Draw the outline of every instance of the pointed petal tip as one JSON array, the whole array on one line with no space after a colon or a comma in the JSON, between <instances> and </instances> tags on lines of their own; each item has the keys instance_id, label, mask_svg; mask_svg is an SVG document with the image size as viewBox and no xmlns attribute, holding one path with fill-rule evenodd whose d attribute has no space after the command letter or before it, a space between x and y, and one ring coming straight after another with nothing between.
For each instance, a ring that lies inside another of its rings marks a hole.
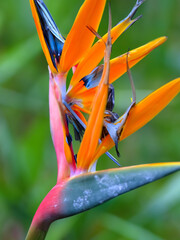
<instances>
[{"instance_id":1,"label":"pointed petal tip","mask_svg":"<svg viewBox=\"0 0 180 240\"><path fill-rule=\"evenodd\" d=\"M78 13L70 32L69 33L66 40L62 53L62 55L59 67L61 71L66 72L74 65L78 63L78 62L86 52L91 46L94 40L95 36L88 30L86 26L90 26L97 31L104 9L106 1L107 0L85 0ZM96 14L93 13L96 12Z\"/></svg>"},{"instance_id":2,"label":"pointed petal tip","mask_svg":"<svg viewBox=\"0 0 180 240\"><path fill-rule=\"evenodd\" d=\"M159 39L160 44L164 43L168 38L167 36L163 36L156 39Z\"/></svg>"},{"instance_id":3,"label":"pointed petal tip","mask_svg":"<svg viewBox=\"0 0 180 240\"><path fill-rule=\"evenodd\" d=\"M170 102L180 91L180 78L176 78L155 91L149 95L144 99L133 107L129 113L128 117L123 129L119 140L121 141L129 136L135 132L146 124L151 120L162 110L167 106ZM103 154L114 146L114 143L110 135L107 135L102 141L97 150L94 157L94 161L96 160Z\"/></svg>"},{"instance_id":4,"label":"pointed petal tip","mask_svg":"<svg viewBox=\"0 0 180 240\"><path fill-rule=\"evenodd\" d=\"M166 36L162 36L147 43L141 46L130 51L129 50L128 59L128 63L130 68L131 68L139 62L156 48L160 46L162 44L167 40L167 38ZM127 70L126 63L127 53L124 54L119 56L115 58L110 61L110 80L109 78L110 83L112 83L117 79L123 75Z\"/></svg>"},{"instance_id":5,"label":"pointed petal tip","mask_svg":"<svg viewBox=\"0 0 180 240\"><path fill-rule=\"evenodd\" d=\"M134 106L130 112L127 120L124 127L121 135L120 140L122 140L130 135L142 127L146 124L152 119L169 104L172 100L180 91L180 78L177 78L164 85L149 95L144 99Z\"/></svg>"},{"instance_id":6,"label":"pointed petal tip","mask_svg":"<svg viewBox=\"0 0 180 240\"><path fill-rule=\"evenodd\" d=\"M106 43L108 35L107 33L101 38L103 38L103 42L101 39L94 44L85 54L83 58L80 62L78 66L76 71L73 76L70 84L73 86L82 78L90 73L98 64L102 59L104 54L105 47L104 44L104 40ZM130 27L137 19L133 19L132 21L130 17L126 17L126 18L116 24L111 30L111 34L112 44L116 41L118 37Z\"/></svg>"}]
</instances>

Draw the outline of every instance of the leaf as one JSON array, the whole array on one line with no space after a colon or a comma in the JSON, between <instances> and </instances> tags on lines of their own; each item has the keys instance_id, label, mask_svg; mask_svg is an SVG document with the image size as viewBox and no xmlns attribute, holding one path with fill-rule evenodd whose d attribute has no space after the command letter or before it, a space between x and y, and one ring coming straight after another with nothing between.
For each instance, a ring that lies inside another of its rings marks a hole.
<instances>
[{"instance_id":1,"label":"leaf","mask_svg":"<svg viewBox=\"0 0 180 240\"><path fill-rule=\"evenodd\" d=\"M47 235L46 240L59 239L65 239L67 235L68 237L69 235L69 233L73 231L74 231L74 229L77 225L80 217L80 215L75 216L77 217L71 218L67 218L61 221L57 222L54 223L49 230Z\"/></svg>"},{"instance_id":2,"label":"leaf","mask_svg":"<svg viewBox=\"0 0 180 240\"><path fill-rule=\"evenodd\" d=\"M145 228L143 227L125 220L117 216L109 214L102 214L102 216L100 216L101 222L104 228L110 230L115 233L125 238L126 239L140 240L144 239L149 240L163 240L162 238L156 235ZM111 224L108 223L110 222Z\"/></svg>"},{"instance_id":3,"label":"leaf","mask_svg":"<svg viewBox=\"0 0 180 240\"><path fill-rule=\"evenodd\" d=\"M31 60L39 53L40 49L40 48L37 42L37 38L34 36L31 37L19 45L15 47L10 49L10 50L0 57L0 70L1 76L0 81L1 83L6 81L10 78L12 77L20 70Z\"/></svg>"},{"instance_id":4,"label":"leaf","mask_svg":"<svg viewBox=\"0 0 180 240\"><path fill-rule=\"evenodd\" d=\"M173 208L175 209L175 205L180 203L180 175L176 175L167 180L169 180L157 191L157 192L152 195L148 202L146 202L146 205L142 206L142 209L140 209L137 215L133 216L131 220L134 222L141 224L143 223L144 224L151 221L159 215L163 218L163 214L165 216L170 209Z\"/></svg>"}]
</instances>

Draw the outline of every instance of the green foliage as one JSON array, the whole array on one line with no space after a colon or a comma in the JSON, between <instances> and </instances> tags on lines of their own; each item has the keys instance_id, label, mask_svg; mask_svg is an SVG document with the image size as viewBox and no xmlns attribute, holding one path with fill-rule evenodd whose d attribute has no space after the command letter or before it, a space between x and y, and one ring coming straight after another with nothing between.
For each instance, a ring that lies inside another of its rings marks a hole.
<instances>
[{"instance_id":1,"label":"green foliage","mask_svg":"<svg viewBox=\"0 0 180 240\"><path fill-rule=\"evenodd\" d=\"M56 159L50 135L48 113L48 73L46 61L40 46L28 1L21 0L17 1L1 1L0 14L0 131L0 225L0 239L24 239L36 209L43 198L54 184L56 180ZM138 239L171 239L176 240L180 239L180 204L179 173L175 175L122 196L88 212L57 222L51 226L47 239L117 239L125 240ZM114 45L112 55L114 57L143 44L157 37L164 35L169 37L168 41L152 53L134 68L132 72L136 87L139 100L163 84L179 76L180 62L179 58L180 46L180 31L179 12L180 4L178 0L171 1L167 0L149 0L144 3L136 15L144 14L142 18L126 32ZM144 128L119 144L121 155L120 162L123 166L153 162L179 161L180 153L179 143L180 101L178 96L163 112ZM82 0L49 0L45 1L53 16L62 34L66 36L74 20ZM117 112L122 113L129 104L131 95L129 82L127 76L123 77L113 85L118 89L116 95ZM113 26L128 14L135 1L111 0ZM114 167L112 162L104 156L99 162L98 169L102 169ZM98 33L102 34L106 32L108 21L106 10ZM127 94L124 98L124 89Z\"/></svg>"}]
</instances>

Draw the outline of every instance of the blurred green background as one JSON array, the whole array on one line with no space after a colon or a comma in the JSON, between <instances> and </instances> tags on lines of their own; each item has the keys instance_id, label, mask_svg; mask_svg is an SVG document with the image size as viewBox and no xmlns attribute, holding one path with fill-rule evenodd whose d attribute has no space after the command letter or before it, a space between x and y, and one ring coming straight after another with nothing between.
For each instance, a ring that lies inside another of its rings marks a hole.
<instances>
[{"instance_id":1,"label":"blurred green background","mask_svg":"<svg viewBox=\"0 0 180 240\"><path fill-rule=\"evenodd\" d=\"M56 160L49 129L48 104L48 73L47 64L40 45L33 20L28 0L9 1L0 1L0 227L0 239L6 240L17 239L24 239L33 216L42 199L56 182ZM166 178L121 196L99 207L73 217L58 221L51 226L47 239L70 239L74 240L78 239L107 240L111 239L128 240L163 240L180 240L180 174L178 173ZM164 35L168 36L168 41L154 51L134 68L132 72L136 87L138 101L157 88L180 75L180 23L179 18L180 0L148 0L142 6L136 15L144 15L141 19L130 28L123 35L113 46L112 56L114 57L156 38ZM179 142L180 130L180 99L178 95L165 110L146 126L119 144L121 156L119 160L123 166L143 163L173 161L179 161L180 155L180 146ZM65 38L71 27L80 6L84 0L44 0L62 33ZM131 92L128 78L125 74L121 79L114 84L116 91L116 112L122 113L130 102ZM136 0L111 0L113 26L128 14ZM103 169L115 167L113 163L103 155L98 164L98 169ZM102 36L106 32L108 23L108 12L106 7L100 27L99 32Z\"/></svg>"}]
</instances>

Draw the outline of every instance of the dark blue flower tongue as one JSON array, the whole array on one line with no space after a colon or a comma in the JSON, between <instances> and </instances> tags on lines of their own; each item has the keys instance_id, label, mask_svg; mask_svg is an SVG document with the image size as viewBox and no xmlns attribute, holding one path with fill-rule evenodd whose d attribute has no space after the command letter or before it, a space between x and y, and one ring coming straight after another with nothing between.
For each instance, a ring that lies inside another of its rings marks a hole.
<instances>
[{"instance_id":1,"label":"dark blue flower tongue","mask_svg":"<svg viewBox=\"0 0 180 240\"><path fill-rule=\"evenodd\" d=\"M90 89L98 86L101 78L102 77L102 73L103 71L104 65L100 65L94 69L91 73L80 80L81 81L83 81L84 85L87 89ZM114 88L112 84L109 84L108 95L107 103L106 108L106 110L108 110L112 111L114 107Z\"/></svg>"},{"instance_id":2,"label":"dark blue flower tongue","mask_svg":"<svg viewBox=\"0 0 180 240\"><path fill-rule=\"evenodd\" d=\"M65 40L64 38L59 31L49 11L46 6L42 0L35 0L34 2L36 7L40 22L43 33L44 38L48 48L51 58L51 60L57 71L57 68L56 63L59 62L63 47Z\"/></svg>"},{"instance_id":3,"label":"dark blue flower tongue","mask_svg":"<svg viewBox=\"0 0 180 240\"><path fill-rule=\"evenodd\" d=\"M118 158L120 155L118 148L118 144L120 136L122 132L124 125L125 124L130 111L135 104L135 102L132 102L126 111L122 116L118 118L118 115L115 113L109 111L110 113L108 117L105 117L104 124L108 133L111 137L115 144L115 147Z\"/></svg>"},{"instance_id":4,"label":"dark blue flower tongue","mask_svg":"<svg viewBox=\"0 0 180 240\"><path fill-rule=\"evenodd\" d=\"M79 80L84 82L84 86L88 89L90 89L98 86L101 79L104 66L105 65L100 65L94 69L91 73L81 79L82 80Z\"/></svg>"},{"instance_id":5,"label":"dark blue flower tongue","mask_svg":"<svg viewBox=\"0 0 180 240\"><path fill-rule=\"evenodd\" d=\"M108 94L107 105L106 106L106 110L113 111L114 106L115 102L115 95L114 88L112 84L109 84Z\"/></svg>"}]
</instances>

